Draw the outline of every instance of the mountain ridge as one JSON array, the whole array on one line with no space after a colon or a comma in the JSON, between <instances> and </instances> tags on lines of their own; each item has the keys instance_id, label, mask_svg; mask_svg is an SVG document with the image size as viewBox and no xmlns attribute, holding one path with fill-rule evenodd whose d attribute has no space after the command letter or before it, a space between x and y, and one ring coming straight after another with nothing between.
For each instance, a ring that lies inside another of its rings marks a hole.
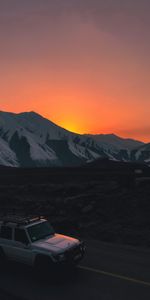
<instances>
[{"instance_id":1,"label":"mountain ridge","mask_svg":"<svg viewBox=\"0 0 150 300\"><path fill-rule=\"evenodd\" d=\"M146 147L147 144L135 140L122 138L114 134L101 134L97 135L85 134L77 134L57 125L34 111L18 113L6 112L0 111L0 164L8 166L22 167L59 166L78 166L92 161L99 158L108 158L112 160L131 161L129 159L136 160L136 152L142 147Z\"/></svg>"}]
</instances>

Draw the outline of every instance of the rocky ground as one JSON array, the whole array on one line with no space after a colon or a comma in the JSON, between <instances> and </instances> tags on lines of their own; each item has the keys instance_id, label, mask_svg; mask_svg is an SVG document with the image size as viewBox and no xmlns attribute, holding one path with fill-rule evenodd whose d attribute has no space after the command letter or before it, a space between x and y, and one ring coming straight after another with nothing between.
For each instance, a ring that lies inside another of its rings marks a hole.
<instances>
[{"instance_id":1,"label":"rocky ground","mask_svg":"<svg viewBox=\"0 0 150 300\"><path fill-rule=\"evenodd\" d=\"M18 183L14 181L1 181L0 186L0 204L1 214L10 213L29 215L43 215L47 217L58 231L62 233L91 238L123 244L129 244L141 246L150 246L150 188L149 184L141 185L130 184L130 176L127 184L123 185L120 176L112 178L102 178L98 176L93 176L85 180L66 178L62 177L62 182L51 182L54 180L44 180L40 183L33 180Z\"/></svg>"}]
</instances>

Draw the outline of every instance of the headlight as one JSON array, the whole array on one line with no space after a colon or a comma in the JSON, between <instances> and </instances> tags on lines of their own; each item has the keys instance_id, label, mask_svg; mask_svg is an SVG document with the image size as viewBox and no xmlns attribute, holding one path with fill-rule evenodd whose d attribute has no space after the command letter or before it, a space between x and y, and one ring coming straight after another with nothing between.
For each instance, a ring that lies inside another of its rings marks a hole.
<instances>
[{"instance_id":1,"label":"headlight","mask_svg":"<svg viewBox=\"0 0 150 300\"><path fill-rule=\"evenodd\" d=\"M65 254L59 254L59 260L64 260L65 258Z\"/></svg>"}]
</instances>

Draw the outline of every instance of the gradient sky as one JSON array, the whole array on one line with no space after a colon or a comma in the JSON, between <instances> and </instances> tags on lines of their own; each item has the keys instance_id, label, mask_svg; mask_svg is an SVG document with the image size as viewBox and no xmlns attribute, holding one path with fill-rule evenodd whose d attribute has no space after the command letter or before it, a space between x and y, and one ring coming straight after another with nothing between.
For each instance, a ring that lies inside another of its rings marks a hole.
<instances>
[{"instance_id":1,"label":"gradient sky","mask_svg":"<svg viewBox=\"0 0 150 300\"><path fill-rule=\"evenodd\" d=\"M131 137L146 141L150 141L150 51L150 0L0 0L0 110L17 112L34 110L67 129L81 133L115 133L124 137Z\"/></svg>"}]
</instances>

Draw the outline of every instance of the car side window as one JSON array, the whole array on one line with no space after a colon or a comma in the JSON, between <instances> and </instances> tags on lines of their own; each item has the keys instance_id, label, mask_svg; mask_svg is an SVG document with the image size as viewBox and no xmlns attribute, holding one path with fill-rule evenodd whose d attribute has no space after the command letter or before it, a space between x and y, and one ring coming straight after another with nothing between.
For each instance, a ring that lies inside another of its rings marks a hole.
<instances>
[{"instance_id":1,"label":"car side window","mask_svg":"<svg viewBox=\"0 0 150 300\"><path fill-rule=\"evenodd\" d=\"M0 232L0 237L6 239L11 240L12 238L12 228L11 228L7 226L3 226L2 224Z\"/></svg>"},{"instance_id":2,"label":"car side window","mask_svg":"<svg viewBox=\"0 0 150 300\"><path fill-rule=\"evenodd\" d=\"M29 242L27 235L24 229L16 228L15 231L15 241L16 241L20 242L24 244L28 244Z\"/></svg>"}]
</instances>

